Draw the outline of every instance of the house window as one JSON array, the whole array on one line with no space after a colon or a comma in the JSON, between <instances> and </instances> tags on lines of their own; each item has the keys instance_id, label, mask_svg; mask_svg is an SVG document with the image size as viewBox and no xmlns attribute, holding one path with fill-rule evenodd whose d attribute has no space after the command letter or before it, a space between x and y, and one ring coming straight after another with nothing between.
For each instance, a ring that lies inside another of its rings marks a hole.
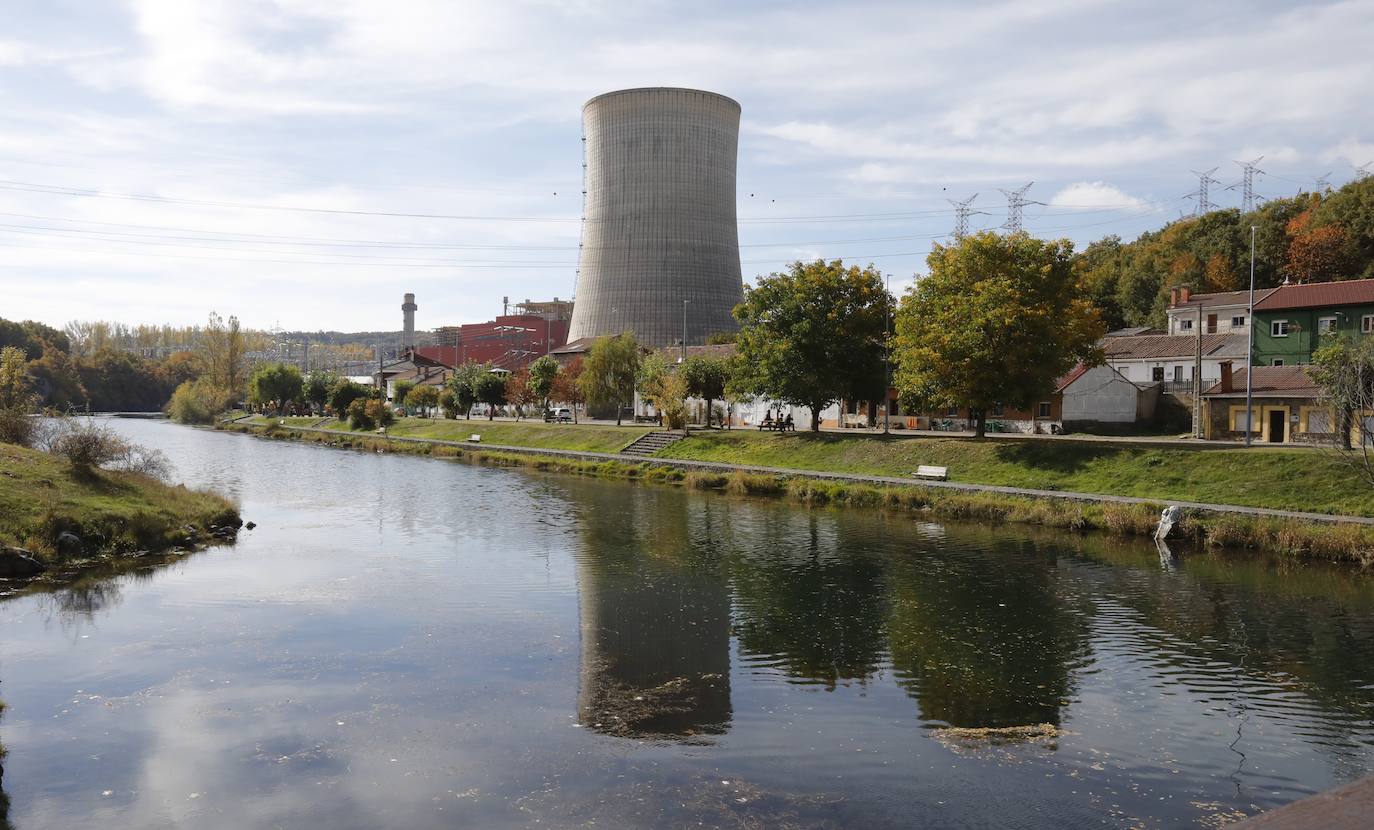
<instances>
[{"instance_id":1,"label":"house window","mask_svg":"<svg viewBox=\"0 0 1374 830\"><path fill-rule=\"evenodd\" d=\"M1173 380L1176 382L1181 382L1184 380L1183 373L1183 367L1180 365L1174 367L1173 374Z\"/></svg>"},{"instance_id":2,"label":"house window","mask_svg":"<svg viewBox=\"0 0 1374 830\"><path fill-rule=\"evenodd\" d=\"M1152 367L1152 381L1159 382L1164 381L1165 373L1164 367L1160 366Z\"/></svg>"},{"instance_id":3,"label":"house window","mask_svg":"<svg viewBox=\"0 0 1374 830\"><path fill-rule=\"evenodd\" d=\"M1193 325L1193 321L1188 319L1184 319L1179 322L1179 329L1182 331L1188 331L1192 330Z\"/></svg>"},{"instance_id":4,"label":"house window","mask_svg":"<svg viewBox=\"0 0 1374 830\"><path fill-rule=\"evenodd\" d=\"M1337 317L1324 317L1318 318L1317 325L1317 330L1320 335L1327 335L1335 333L1337 329Z\"/></svg>"},{"instance_id":5,"label":"house window","mask_svg":"<svg viewBox=\"0 0 1374 830\"><path fill-rule=\"evenodd\" d=\"M1245 326L1246 322L1246 318L1243 314L1239 316L1232 316L1231 323L1232 328L1240 328Z\"/></svg>"},{"instance_id":6,"label":"house window","mask_svg":"<svg viewBox=\"0 0 1374 830\"><path fill-rule=\"evenodd\" d=\"M1037 414L1039 418L1050 418L1052 414L1052 402L1039 402Z\"/></svg>"},{"instance_id":7,"label":"house window","mask_svg":"<svg viewBox=\"0 0 1374 830\"><path fill-rule=\"evenodd\" d=\"M1288 337L1288 320L1275 320L1271 322L1271 336L1276 337Z\"/></svg>"},{"instance_id":8,"label":"house window","mask_svg":"<svg viewBox=\"0 0 1374 830\"><path fill-rule=\"evenodd\" d=\"M1234 432L1243 432L1250 429L1249 422L1250 417L1248 412L1242 411L1237 411L1234 418L1235 422Z\"/></svg>"},{"instance_id":9,"label":"house window","mask_svg":"<svg viewBox=\"0 0 1374 830\"><path fill-rule=\"evenodd\" d=\"M1330 412L1323 410L1312 410L1308 412L1307 423L1307 432L1315 434L1327 434L1331 433L1331 421Z\"/></svg>"},{"instance_id":10,"label":"house window","mask_svg":"<svg viewBox=\"0 0 1374 830\"><path fill-rule=\"evenodd\" d=\"M1277 367L1281 367L1285 365L1285 359L1274 359L1271 364L1272 366Z\"/></svg>"},{"instance_id":11,"label":"house window","mask_svg":"<svg viewBox=\"0 0 1374 830\"><path fill-rule=\"evenodd\" d=\"M991 407L988 414L992 417L1003 417L1003 405L996 405Z\"/></svg>"},{"instance_id":12,"label":"house window","mask_svg":"<svg viewBox=\"0 0 1374 830\"><path fill-rule=\"evenodd\" d=\"M959 408L955 407L950 407L945 413L946 417L954 418L959 416L960 412Z\"/></svg>"},{"instance_id":13,"label":"house window","mask_svg":"<svg viewBox=\"0 0 1374 830\"><path fill-rule=\"evenodd\" d=\"M1374 314L1362 316L1362 332L1367 334L1374 333Z\"/></svg>"}]
</instances>

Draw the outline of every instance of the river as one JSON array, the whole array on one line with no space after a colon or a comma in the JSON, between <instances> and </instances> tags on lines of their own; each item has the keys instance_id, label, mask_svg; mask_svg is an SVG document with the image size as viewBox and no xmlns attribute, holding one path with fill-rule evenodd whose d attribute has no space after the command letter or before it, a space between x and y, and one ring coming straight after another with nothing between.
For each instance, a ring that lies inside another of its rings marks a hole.
<instances>
[{"instance_id":1,"label":"river","mask_svg":"<svg viewBox=\"0 0 1374 830\"><path fill-rule=\"evenodd\" d=\"M1199 553L1163 563L1151 544L1014 527L928 523L903 513L830 509L389 454L365 454L143 421L113 421L117 430L170 456L177 480L234 494L256 526L230 545L139 571L0 601L0 694L10 706L0 725L14 828L718 827L1211 827L1374 772L1374 578L1341 568Z\"/></svg>"}]
</instances>

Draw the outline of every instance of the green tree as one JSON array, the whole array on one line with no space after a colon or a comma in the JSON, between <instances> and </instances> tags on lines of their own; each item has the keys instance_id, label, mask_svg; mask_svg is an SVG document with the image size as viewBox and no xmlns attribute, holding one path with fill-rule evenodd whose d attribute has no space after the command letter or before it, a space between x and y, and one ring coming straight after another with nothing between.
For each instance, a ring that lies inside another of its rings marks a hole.
<instances>
[{"instance_id":1,"label":"green tree","mask_svg":"<svg viewBox=\"0 0 1374 830\"><path fill-rule=\"evenodd\" d=\"M641 362L636 375L636 389L642 401L652 406L662 414L662 410L658 405L658 399L663 395L663 384L665 379L670 376L671 372L669 365L661 352L654 352L644 358Z\"/></svg>"},{"instance_id":2,"label":"green tree","mask_svg":"<svg viewBox=\"0 0 1374 830\"><path fill-rule=\"evenodd\" d=\"M398 380L393 383L392 392L392 401L396 406L407 407L408 396L412 390L416 388L416 384L412 381L404 380Z\"/></svg>"},{"instance_id":3,"label":"green tree","mask_svg":"<svg viewBox=\"0 0 1374 830\"><path fill-rule=\"evenodd\" d=\"M884 400L884 360L885 334L892 305L880 272L872 267L845 266L839 259L829 263L819 260L810 263L794 262L787 271L761 278L733 313L741 326L736 345L744 373L737 382L742 389L811 410L813 431L819 431L821 411L842 398Z\"/></svg>"},{"instance_id":4,"label":"green tree","mask_svg":"<svg viewBox=\"0 0 1374 830\"><path fill-rule=\"evenodd\" d=\"M559 371L558 361L548 355L540 357L531 363L529 367L528 382L529 388L536 398L543 412L547 412L549 408L549 403Z\"/></svg>"},{"instance_id":5,"label":"green tree","mask_svg":"<svg viewBox=\"0 0 1374 830\"><path fill-rule=\"evenodd\" d=\"M24 350L17 346L5 346L0 349L0 442L28 445L32 439L35 425L29 414L34 405L35 399L28 387L27 359Z\"/></svg>"},{"instance_id":6,"label":"green tree","mask_svg":"<svg viewBox=\"0 0 1374 830\"><path fill-rule=\"evenodd\" d=\"M78 363L68 354L48 344L39 359L30 362L28 370L39 388L45 390L45 405L60 410L83 407L88 403L88 396L80 377Z\"/></svg>"},{"instance_id":7,"label":"green tree","mask_svg":"<svg viewBox=\"0 0 1374 830\"><path fill-rule=\"evenodd\" d=\"M1314 355L1311 377L1323 389L1323 401L1337 417L1332 425L1334 446L1341 458L1349 463L1369 485L1374 486L1374 436L1365 420L1374 409L1374 338L1366 337L1356 342L1344 337L1317 350ZM1351 431L1358 434L1358 440L1352 448Z\"/></svg>"},{"instance_id":8,"label":"green tree","mask_svg":"<svg viewBox=\"0 0 1374 830\"><path fill-rule=\"evenodd\" d=\"M316 370L307 374L303 379L302 394L305 400L314 407L316 412L321 412L328 403L332 389L339 383L340 378L336 373L324 370Z\"/></svg>"},{"instance_id":9,"label":"green tree","mask_svg":"<svg viewBox=\"0 0 1374 830\"><path fill-rule=\"evenodd\" d=\"M488 369L478 376L473 384L473 390L477 401L487 406L488 419L493 421L496 407L506 405L506 382L504 376Z\"/></svg>"},{"instance_id":10,"label":"green tree","mask_svg":"<svg viewBox=\"0 0 1374 830\"><path fill-rule=\"evenodd\" d=\"M338 420L344 420L349 417L351 405L354 401L369 397L369 390L360 384L347 378L340 378L330 392L328 400L328 406Z\"/></svg>"},{"instance_id":11,"label":"green tree","mask_svg":"<svg viewBox=\"0 0 1374 830\"><path fill-rule=\"evenodd\" d=\"M210 382L208 378L201 378L183 382L174 392L167 406L167 413L176 423L197 424L211 423L216 415L227 410L232 405L232 397L227 391Z\"/></svg>"},{"instance_id":12,"label":"green tree","mask_svg":"<svg viewBox=\"0 0 1374 830\"><path fill-rule=\"evenodd\" d=\"M725 396L726 387L731 377L732 362L727 358L698 354L687 357L680 370L685 382L687 395L704 399L706 403L706 427L711 427L711 414L714 401Z\"/></svg>"},{"instance_id":13,"label":"green tree","mask_svg":"<svg viewBox=\"0 0 1374 830\"><path fill-rule=\"evenodd\" d=\"M461 411L466 419L470 419L471 408L477 401L476 383L487 371L487 367L473 362L467 362L457 367L447 383L454 395L457 411Z\"/></svg>"},{"instance_id":14,"label":"green tree","mask_svg":"<svg viewBox=\"0 0 1374 830\"><path fill-rule=\"evenodd\" d=\"M637 377L641 359L641 349L633 334L626 332L615 336L604 336L596 340L584 361L579 384L589 405L600 407L615 407L617 425L621 425L623 409L633 403Z\"/></svg>"},{"instance_id":15,"label":"green tree","mask_svg":"<svg viewBox=\"0 0 1374 830\"><path fill-rule=\"evenodd\" d=\"M303 380L300 370L295 366L282 363L262 365L254 372L249 383L249 398L252 403L269 408L279 415L288 403L302 398Z\"/></svg>"},{"instance_id":16,"label":"green tree","mask_svg":"<svg viewBox=\"0 0 1374 830\"><path fill-rule=\"evenodd\" d=\"M419 414L425 417L429 417L429 410L439 404L439 391L437 387L427 384L414 387L405 398L407 405L416 408Z\"/></svg>"},{"instance_id":17,"label":"green tree","mask_svg":"<svg viewBox=\"0 0 1374 830\"><path fill-rule=\"evenodd\" d=\"M457 419L459 406L457 397L451 387L445 386L443 390L439 395L438 402L443 411L444 417L448 419Z\"/></svg>"},{"instance_id":18,"label":"green tree","mask_svg":"<svg viewBox=\"0 0 1374 830\"><path fill-rule=\"evenodd\" d=\"M975 415L978 437L985 436L986 410L1000 404L1026 409L1053 389L1054 381L1079 362L1101 363L1101 350L1096 344L1105 332L1100 313L1083 294L1071 266L1072 245L1067 241L1045 242L1021 233L1006 237L986 232L968 236L953 246L936 245L927 261L931 271L906 294L897 316L896 384L906 398L926 408L969 407Z\"/></svg>"}]
</instances>

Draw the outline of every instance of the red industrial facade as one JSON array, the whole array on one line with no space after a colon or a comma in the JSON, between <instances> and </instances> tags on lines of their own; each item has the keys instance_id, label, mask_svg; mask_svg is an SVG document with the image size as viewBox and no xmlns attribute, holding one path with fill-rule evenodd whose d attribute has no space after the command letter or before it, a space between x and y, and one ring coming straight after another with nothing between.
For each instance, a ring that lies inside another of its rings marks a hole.
<instances>
[{"instance_id":1,"label":"red industrial facade","mask_svg":"<svg viewBox=\"0 0 1374 830\"><path fill-rule=\"evenodd\" d=\"M523 315L501 315L491 322L467 324L458 327L457 342L419 348L415 351L422 356L450 366L471 362L512 370L520 369L566 342L568 323L567 319L547 319L541 316L527 314Z\"/></svg>"}]
</instances>

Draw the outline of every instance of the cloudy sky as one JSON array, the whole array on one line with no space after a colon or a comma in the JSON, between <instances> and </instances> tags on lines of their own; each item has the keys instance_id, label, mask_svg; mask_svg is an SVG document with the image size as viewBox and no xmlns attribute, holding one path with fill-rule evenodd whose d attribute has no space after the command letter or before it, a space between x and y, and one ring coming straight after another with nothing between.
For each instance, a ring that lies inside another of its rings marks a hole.
<instances>
[{"instance_id":1,"label":"cloudy sky","mask_svg":"<svg viewBox=\"0 0 1374 830\"><path fill-rule=\"evenodd\" d=\"M690 86L725 93L743 105L738 183L742 259L746 280L798 258L838 257L880 267L899 289L924 268L924 256L954 225L949 200L976 196L973 229L1006 222L1005 190L1033 181L1025 226L1038 235L1085 242L1112 232L1129 238L1193 209L1194 171L1218 167L1211 197L1220 205L1237 205L1238 160L1263 156L1257 193L1290 196L1326 173L1337 187L1374 159L1374 0L1328 3L1023 0L1001 3L510 0L0 0L0 317L62 324L74 318L193 324L213 309L260 328L398 329L402 292L418 294L420 327L489 319L502 299L568 297L573 291L581 195L580 105L595 93L635 86Z\"/></svg>"}]
</instances>

